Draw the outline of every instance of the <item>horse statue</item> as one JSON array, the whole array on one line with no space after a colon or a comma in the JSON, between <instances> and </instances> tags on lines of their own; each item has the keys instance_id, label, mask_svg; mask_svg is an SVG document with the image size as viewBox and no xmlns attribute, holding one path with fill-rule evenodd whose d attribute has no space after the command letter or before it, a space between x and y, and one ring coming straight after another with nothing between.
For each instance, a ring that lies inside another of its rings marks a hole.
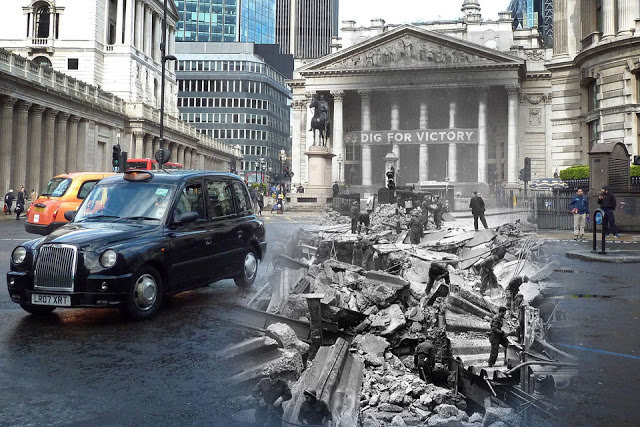
<instances>
[{"instance_id":1,"label":"horse statue","mask_svg":"<svg viewBox=\"0 0 640 427\"><path fill-rule=\"evenodd\" d=\"M329 104L324 98L324 94L320 94L315 96L309 107L314 109L314 114L311 120L311 129L313 132L313 145L316 145L316 130L319 130L319 146L326 146L330 130L329 111Z\"/></svg>"}]
</instances>

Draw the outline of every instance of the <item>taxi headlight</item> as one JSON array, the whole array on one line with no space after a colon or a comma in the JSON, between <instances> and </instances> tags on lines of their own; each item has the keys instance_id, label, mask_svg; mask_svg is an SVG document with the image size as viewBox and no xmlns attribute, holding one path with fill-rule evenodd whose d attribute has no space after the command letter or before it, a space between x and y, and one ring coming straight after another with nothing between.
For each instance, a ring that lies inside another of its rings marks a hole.
<instances>
[{"instance_id":1,"label":"taxi headlight","mask_svg":"<svg viewBox=\"0 0 640 427\"><path fill-rule=\"evenodd\" d=\"M27 251L24 247L20 246L18 246L13 250L11 258L13 263L16 264L20 264L25 260Z\"/></svg>"},{"instance_id":2,"label":"taxi headlight","mask_svg":"<svg viewBox=\"0 0 640 427\"><path fill-rule=\"evenodd\" d=\"M110 249L108 249L101 254L100 259L100 264L105 268L109 268L114 266L117 260L117 254L114 250Z\"/></svg>"}]
</instances>

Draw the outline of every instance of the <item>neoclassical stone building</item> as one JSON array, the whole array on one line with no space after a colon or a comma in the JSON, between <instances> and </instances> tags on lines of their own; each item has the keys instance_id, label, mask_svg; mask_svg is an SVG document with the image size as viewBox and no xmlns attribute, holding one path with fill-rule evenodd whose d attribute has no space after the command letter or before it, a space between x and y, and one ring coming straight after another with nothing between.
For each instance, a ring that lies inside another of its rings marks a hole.
<instances>
[{"instance_id":1,"label":"neoclassical stone building","mask_svg":"<svg viewBox=\"0 0 640 427\"><path fill-rule=\"evenodd\" d=\"M625 0L595 1L559 0L554 3L555 46L544 48L536 27L513 30L510 12L501 13L497 21L481 20L479 0L463 0L462 5L463 17L458 20L421 23L412 25L386 25L383 20L373 20L370 27L356 27L353 21L343 21L342 37L335 52L298 68L291 83L293 94L293 170L303 184L308 181L307 150L313 143L313 135L308 130L312 111L309 107L312 97L321 92L331 102L332 138L329 145L333 154L332 179L365 193L384 186L385 156L390 152L399 158L398 182L402 184L439 182L487 184L502 180L513 189L520 187L519 174L526 156L532 159L532 178L549 177L556 171L575 164L587 164L590 147L599 142L624 141L631 153L638 154L638 56L640 41L638 2Z\"/></svg>"},{"instance_id":2,"label":"neoclassical stone building","mask_svg":"<svg viewBox=\"0 0 640 427\"><path fill-rule=\"evenodd\" d=\"M118 142L130 157L151 157L160 144L159 137L161 78L161 22L163 1L157 0L5 0L3 4L0 34L0 115L0 192L20 185L40 191L53 175L66 171L91 170L111 170L111 147ZM195 128L178 119L175 63L167 60L165 96L164 138L171 151L171 160L192 168L204 168L228 171L240 156L239 150L197 132ZM173 3L169 1L167 54L174 54L174 38L177 15Z\"/></svg>"}]
</instances>

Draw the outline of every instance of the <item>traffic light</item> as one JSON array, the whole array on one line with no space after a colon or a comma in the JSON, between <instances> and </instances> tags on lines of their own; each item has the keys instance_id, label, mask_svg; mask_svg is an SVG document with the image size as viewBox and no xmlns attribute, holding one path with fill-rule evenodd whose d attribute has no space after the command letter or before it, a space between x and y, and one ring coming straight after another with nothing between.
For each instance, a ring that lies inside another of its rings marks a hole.
<instances>
[{"instance_id":1,"label":"traffic light","mask_svg":"<svg viewBox=\"0 0 640 427\"><path fill-rule=\"evenodd\" d=\"M524 160L524 177L523 181L530 181L531 179L531 158L529 157L525 157Z\"/></svg>"},{"instance_id":2,"label":"traffic light","mask_svg":"<svg viewBox=\"0 0 640 427\"><path fill-rule=\"evenodd\" d=\"M121 170L121 148L119 144L113 145L112 160L113 171L118 172Z\"/></svg>"},{"instance_id":3,"label":"traffic light","mask_svg":"<svg viewBox=\"0 0 640 427\"><path fill-rule=\"evenodd\" d=\"M523 168L524 169L520 169L519 174L519 180L524 181L525 181L525 169Z\"/></svg>"},{"instance_id":4,"label":"traffic light","mask_svg":"<svg viewBox=\"0 0 640 427\"><path fill-rule=\"evenodd\" d=\"M289 169L288 167L284 167L284 175L285 177L289 177L290 175Z\"/></svg>"},{"instance_id":5,"label":"traffic light","mask_svg":"<svg viewBox=\"0 0 640 427\"><path fill-rule=\"evenodd\" d=\"M393 166L391 166L390 170L386 172L387 182L387 188L391 190L395 190L396 187L395 182L395 170Z\"/></svg>"}]
</instances>

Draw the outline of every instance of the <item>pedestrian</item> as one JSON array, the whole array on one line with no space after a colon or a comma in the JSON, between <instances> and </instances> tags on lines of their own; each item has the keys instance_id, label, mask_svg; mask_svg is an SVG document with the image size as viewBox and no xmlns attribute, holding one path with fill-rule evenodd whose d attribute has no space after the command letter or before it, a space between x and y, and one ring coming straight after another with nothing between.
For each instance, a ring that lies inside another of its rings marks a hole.
<instances>
[{"instance_id":1,"label":"pedestrian","mask_svg":"<svg viewBox=\"0 0 640 427\"><path fill-rule=\"evenodd\" d=\"M358 206L358 202L354 200L350 209L351 225L351 232L354 234L358 233L357 232L358 222L360 214L360 210Z\"/></svg>"},{"instance_id":2,"label":"pedestrian","mask_svg":"<svg viewBox=\"0 0 640 427\"><path fill-rule=\"evenodd\" d=\"M284 194L283 192L279 192L277 195L276 205L277 207L277 214L281 214L283 213L284 205Z\"/></svg>"},{"instance_id":3,"label":"pedestrian","mask_svg":"<svg viewBox=\"0 0 640 427\"><path fill-rule=\"evenodd\" d=\"M433 210L434 220L434 224L436 225L436 229L440 231L442 224L442 216L444 212L444 207L439 195L435 195L435 202L431 207L432 212Z\"/></svg>"},{"instance_id":4,"label":"pedestrian","mask_svg":"<svg viewBox=\"0 0 640 427\"><path fill-rule=\"evenodd\" d=\"M614 211L617 204L614 194L610 192L608 187L605 186L601 189L601 193L598 197L598 202L605 214L602 222L603 232L607 238L612 232L616 238L620 238L615 221Z\"/></svg>"},{"instance_id":5,"label":"pedestrian","mask_svg":"<svg viewBox=\"0 0 640 427\"><path fill-rule=\"evenodd\" d=\"M24 186L21 186L18 192L17 197L15 212L16 214L16 220L19 220L21 215L24 211L26 195L25 193Z\"/></svg>"},{"instance_id":6,"label":"pedestrian","mask_svg":"<svg viewBox=\"0 0 640 427\"><path fill-rule=\"evenodd\" d=\"M369 214L371 214L375 209L375 200L377 196L378 195L372 194L367 198L366 205L366 209Z\"/></svg>"},{"instance_id":7,"label":"pedestrian","mask_svg":"<svg viewBox=\"0 0 640 427\"><path fill-rule=\"evenodd\" d=\"M570 207L573 214L574 230L574 240L580 240L584 239L584 230L586 222L586 218L588 214L588 201L583 195L583 189L578 189L575 196L570 203L569 207Z\"/></svg>"},{"instance_id":8,"label":"pedestrian","mask_svg":"<svg viewBox=\"0 0 640 427\"><path fill-rule=\"evenodd\" d=\"M13 193L13 189L11 189L5 194L4 199L4 205L5 203L4 211L5 215L7 215L11 214L12 207L13 203L13 201L15 197Z\"/></svg>"},{"instance_id":9,"label":"pedestrian","mask_svg":"<svg viewBox=\"0 0 640 427\"><path fill-rule=\"evenodd\" d=\"M320 264L330 258L331 251L331 247L328 241L321 241L316 251L315 260L314 258L313 264Z\"/></svg>"},{"instance_id":10,"label":"pedestrian","mask_svg":"<svg viewBox=\"0 0 640 427\"><path fill-rule=\"evenodd\" d=\"M256 426L281 426L283 412L282 403L291 399L292 397L291 391L286 382L278 378L273 371L266 377L261 379L253 389L252 394L255 398L259 399L255 414Z\"/></svg>"},{"instance_id":11,"label":"pedestrian","mask_svg":"<svg viewBox=\"0 0 640 427\"><path fill-rule=\"evenodd\" d=\"M300 184L297 189L297 192L300 193L304 193L304 186L303 188L302 184Z\"/></svg>"},{"instance_id":12,"label":"pedestrian","mask_svg":"<svg viewBox=\"0 0 640 427\"><path fill-rule=\"evenodd\" d=\"M259 192L258 191L257 196L258 213L261 217L264 206L264 197L262 193L263 192Z\"/></svg>"},{"instance_id":13,"label":"pedestrian","mask_svg":"<svg viewBox=\"0 0 640 427\"><path fill-rule=\"evenodd\" d=\"M426 382L431 383L433 382L433 370L435 366L435 349L432 343L423 336L420 343L416 347L414 353L414 364L418 370L420 378Z\"/></svg>"},{"instance_id":14,"label":"pedestrian","mask_svg":"<svg viewBox=\"0 0 640 427\"><path fill-rule=\"evenodd\" d=\"M419 215L418 211L413 211L411 215L411 219L408 221L407 226L409 230L408 235L412 244L419 244L420 240L423 236L423 225Z\"/></svg>"},{"instance_id":15,"label":"pedestrian","mask_svg":"<svg viewBox=\"0 0 640 427\"><path fill-rule=\"evenodd\" d=\"M334 182L333 186L332 187L333 197L337 197L339 194L339 186L338 182Z\"/></svg>"},{"instance_id":16,"label":"pedestrian","mask_svg":"<svg viewBox=\"0 0 640 427\"><path fill-rule=\"evenodd\" d=\"M250 196L254 209L258 208L257 207L257 195L258 193L255 187L250 190Z\"/></svg>"},{"instance_id":17,"label":"pedestrian","mask_svg":"<svg viewBox=\"0 0 640 427\"><path fill-rule=\"evenodd\" d=\"M37 192L32 188L29 198L30 204L34 204L38 197L38 196Z\"/></svg>"},{"instance_id":18,"label":"pedestrian","mask_svg":"<svg viewBox=\"0 0 640 427\"><path fill-rule=\"evenodd\" d=\"M506 348L508 346L507 333L502 330L503 322L507 309L504 307L500 307L497 314L491 319L489 339L491 347L488 365L490 367L494 366L497 359L500 345Z\"/></svg>"},{"instance_id":19,"label":"pedestrian","mask_svg":"<svg viewBox=\"0 0 640 427\"><path fill-rule=\"evenodd\" d=\"M364 256L363 255L364 250L363 237L358 234L357 240L354 244L352 252L351 264L358 266L362 266Z\"/></svg>"},{"instance_id":20,"label":"pedestrian","mask_svg":"<svg viewBox=\"0 0 640 427\"><path fill-rule=\"evenodd\" d=\"M363 245L363 251L362 268L365 270L372 270L374 266L374 257L375 251L372 241L365 237L362 241Z\"/></svg>"},{"instance_id":21,"label":"pedestrian","mask_svg":"<svg viewBox=\"0 0 640 427\"><path fill-rule=\"evenodd\" d=\"M447 268L444 264L436 262L432 262L430 266L428 273L429 278L426 289L427 296L430 292L434 283L440 279L444 279L446 284L450 286L450 277L449 272Z\"/></svg>"},{"instance_id":22,"label":"pedestrian","mask_svg":"<svg viewBox=\"0 0 640 427\"><path fill-rule=\"evenodd\" d=\"M333 420L331 412L325 402L317 398L316 390L305 390L304 393L305 399L300 408L298 416L298 421L303 425L313 425L318 426L325 425L329 426L332 425Z\"/></svg>"},{"instance_id":23,"label":"pedestrian","mask_svg":"<svg viewBox=\"0 0 640 427\"><path fill-rule=\"evenodd\" d=\"M478 231L478 219L480 219L485 229L489 228L488 227L484 214L485 210L485 204L482 198L477 191L473 191L474 196L471 198L469 206L473 215L474 221L474 227L475 231Z\"/></svg>"},{"instance_id":24,"label":"pedestrian","mask_svg":"<svg viewBox=\"0 0 640 427\"><path fill-rule=\"evenodd\" d=\"M423 228L428 228L428 220L431 201L429 195L425 195L422 202L420 206L422 212L422 216L421 220L423 224Z\"/></svg>"},{"instance_id":25,"label":"pedestrian","mask_svg":"<svg viewBox=\"0 0 640 427\"><path fill-rule=\"evenodd\" d=\"M516 276L510 280L506 289L507 299L507 307L513 314L514 310L513 303L515 301L515 297L519 292L520 287L523 283L527 283L529 280L528 276L524 275L525 276Z\"/></svg>"}]
</instances>

